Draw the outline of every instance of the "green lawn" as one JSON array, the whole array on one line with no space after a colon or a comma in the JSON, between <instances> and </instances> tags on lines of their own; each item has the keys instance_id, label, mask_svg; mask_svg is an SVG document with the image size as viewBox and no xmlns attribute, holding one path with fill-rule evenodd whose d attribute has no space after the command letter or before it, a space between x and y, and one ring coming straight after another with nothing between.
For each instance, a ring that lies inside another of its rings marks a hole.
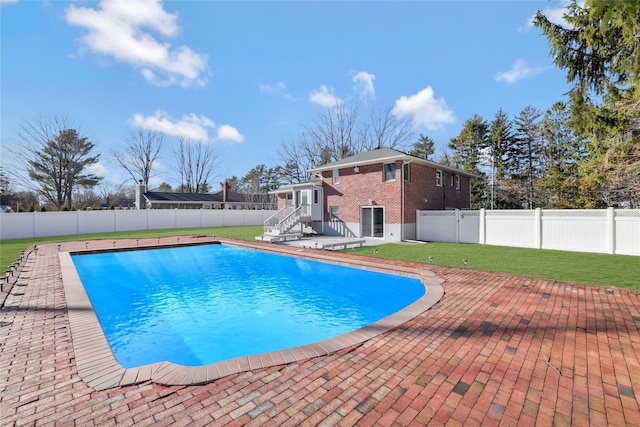
<instances>
[{"instance_id":1,"label":"green lawn","mask_svg":"<svg viewBox=\"0 0 640 427\"><path fill-rule=\"evenodd\" d=\"M447 266L464 267L463 259L467 259L467 267L529 276L596 285L605 285L640 290L640 257L517 248L470 244L436 243L412 244L386 244L374 247L356 248L356 253L374 257L374 250L378 251L378 257L428 263L429 257L433 257L433 264ZM254 240L254 236L262 234L263 226L244 226L242 227L221 227L141 231L52 237L31 239L20 239L0 241L0 264L5 267L9 265L19 256L19 252L34 244L53 242L102 239L161 237L180 235L211 235L249 240Z\"/></svg>"},{"instance_id":2,"label":"green lawn","mask_svg":"<svg viewBox=\"0 0 640 427\"><path fill-rule=\"evenodd\" d=\"M356 249L356 253L373 256L376 248L379 257L428 263L429 257L433 257L433 264L447 266L464 267L463 259L467 259L467 268L472 268L516 274L520 275L597 285L605 285L640 290L640 257L548 250L506 247L473 244L437 243L425 243L423 244L386 244L375 247L365 247Z\"/></svg>"},{"instance_id":3,"label":"green lawn","mask_svg":"<svg viewBox=\"0 0 640 427\"><path fill-rule=\"evenodd\" d=\"M0 240L0 266L3 266L3 271L19 257L20 251L24 250L34 244L38 244L54 242L127 238L146 238L163 237L181 235L210 235L240 239L247 240L254 240L255 236L263 234L263 226L240 226L176 229L152 230L134 231L111 233L88 234L22 239Z\"/></svg>"}]
</instances>

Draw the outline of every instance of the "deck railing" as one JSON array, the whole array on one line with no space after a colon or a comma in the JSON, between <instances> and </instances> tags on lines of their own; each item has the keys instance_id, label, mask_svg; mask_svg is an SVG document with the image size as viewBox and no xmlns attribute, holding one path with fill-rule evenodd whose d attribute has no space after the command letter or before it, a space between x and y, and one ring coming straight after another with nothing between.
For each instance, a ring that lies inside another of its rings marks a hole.
<instances>
[{"instance_id":1,"label":"deck railing","mask_svg":"<svg viewBox=\"0 0 640 427\"><path fill-rule=\"evenodd\" d=\"M281 234L287 231L297 223L299 222L301 218L310 217L311 211L311 207L308 205L302 205L295 209L291 206L285 207L269 218L264 223L264 234Z\"/></svg>"}]
</instances>

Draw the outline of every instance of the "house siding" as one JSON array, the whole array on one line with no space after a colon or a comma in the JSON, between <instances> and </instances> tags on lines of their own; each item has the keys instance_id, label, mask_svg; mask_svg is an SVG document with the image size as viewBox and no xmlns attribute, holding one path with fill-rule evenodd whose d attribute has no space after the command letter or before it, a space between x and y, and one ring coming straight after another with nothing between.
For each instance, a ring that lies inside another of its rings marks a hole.
<instances>
[{"instance_id":1,"label":"house siding","mask_svg":"<svg viewBox=\"0 0 640 427\"><path fill-rule=\"evenodd\" d=\"M339 220L349 224L356 224L360 222L360 207L372 205L384 207L386 225L405 223L407 235L412 234L409 230L415 230L416 210L470 209L470 178L465 176L460 176L460 189L456 188L454 173L442 169L442 186L436 186L436 168L410 162L410 180L404 182L405 201L404 212L404 221L401 220L402 210L402 161L396 161L395 181L383 181L383 163L360 166L357 173L352 167L339 169L339 184L333 184L333 171L323 171L322 176L326 200L324 220L330 221L330 206L339 206Z\"/></svg>"},{"instance_id":2,"label":"house siding","mask_svg":"<svg viewBox=\"0 0 640 427\"><path fill-rule=\"evenodd\" d=\"M326 204L324 214L325 221L330 220L330 206L339 206L339 217L341 221L348 223L360 223L360 207L372 205L385 207L385 223L400 223L401 201L401 162L396 162L396 180L383 182L383 163L378 164L359 166L359 171L355 172L352 168L339 169L340 178L338 184L333 184L333 178L332 171L326 171L321 174L325 191Z\"/></svg>"},{"instance_id":3,"label":"house siding","mask_svg":"<svg viewBox=\"0 0 640 427\"><path fill-rule=\"evenodd\" d=\"M464 176L460 176L460 190L456 189L455 182L455 177L452 186L452 177L457 174L448 171L442 170L442 186L436 186L436 169L428 166L412 163L410 166L410 181L405 182L405 223L416 223L416 210L470 209L470 182L469 177Z\"/></svg>"}]
</instances>

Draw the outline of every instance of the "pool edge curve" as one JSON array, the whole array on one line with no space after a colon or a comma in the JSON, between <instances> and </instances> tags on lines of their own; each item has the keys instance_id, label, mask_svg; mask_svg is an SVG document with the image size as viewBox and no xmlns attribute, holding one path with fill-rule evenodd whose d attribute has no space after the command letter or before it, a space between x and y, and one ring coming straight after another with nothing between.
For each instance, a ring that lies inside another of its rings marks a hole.
<instances>
[{"instance_id":1,"label":"pool edge curve","mask_svg":"<svg viewBox=\"0 0 640 427\"><path fill-rule=\"evenodd\" d=\"M368 269L418 278L425 288L425 295L401 310L371 324L351 332L311 344L260 354L234 358L202 366L184 366L169 362L160 362L133 368L124 368L116 360L71 258L72 252L59 252L59 259L77 371L81 379L88 385L96 390L102 390L147 382L151 382L163 385L192 385L208 383L229 375L262 368L284 365L330 354L348 347L362 343L376 336L389 331L414 318L434 306L445 294L441 284L445 281L426 268L393 265L352 258L347 259L316 250L295 251L271 244L253 243L228 239L218 239L209 243L222 242L227 244L337 264ZM149 246L131 249L150 249L164 246Z\"/></svg>"}]
</instances>

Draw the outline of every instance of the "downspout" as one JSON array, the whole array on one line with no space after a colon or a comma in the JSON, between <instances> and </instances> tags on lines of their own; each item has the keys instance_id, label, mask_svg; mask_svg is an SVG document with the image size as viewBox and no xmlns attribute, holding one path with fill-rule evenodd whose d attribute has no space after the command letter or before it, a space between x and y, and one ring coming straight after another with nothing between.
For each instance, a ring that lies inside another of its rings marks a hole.
<instances>
[{"instance_id":1,"label":"downspout","mask_svg":"<svg viewBox=\"0 0 640 427\"><path fill-rule=\"evenodd\" d=\"M407 164L407 165L411 163L411 160L407 161L403 161L401 168L401 241L405 241L405 225L404 227L405 221L405 182L404 165Z\"/></svg>"},{"instance_id":2,"label":"downspout","mask_svg":"<svg viewBox=\"0 0 640 427\"><path fill-rule=\"evenodd\" d=\"M321 202L321 234L324 235L325 215L325 210L324 212L325 205L324 182L322 179L320 189L322 194L320 198Z\"/></svg>"}]
</instances>

